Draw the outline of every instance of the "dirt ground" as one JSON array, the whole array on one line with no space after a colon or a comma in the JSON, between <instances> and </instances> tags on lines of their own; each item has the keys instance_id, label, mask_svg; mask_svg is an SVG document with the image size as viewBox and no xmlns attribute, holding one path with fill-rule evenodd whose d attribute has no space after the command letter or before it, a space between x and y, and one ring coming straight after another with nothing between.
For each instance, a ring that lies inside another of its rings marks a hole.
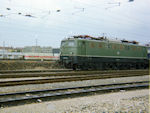
<instances>
[{"instance_id":1,"label":"dirt ground","mask_svg":"<svg viewBox=\"0 0 150 113\"><path fill-rule=\"evenodd\" d=\"M60 68L60 67L57 61L33 61L19 60L0 60L0 70L16 70L31 69L38 69L36 70L41 69L49 69L56 68Z\"/></svg>"},{"instance_id":2,"label":"dirt ground","mask_svg":"<svg viewBox=\"0 0 150 113\"><path fill-rule=\"evenodd\" d=\"M75 98L71 98L53 101L45 102L38 103L25 105L17 106L13 107L3 108L0 109L0 113L103 113L116 113L121 112L132 113L130 112L137 113L148 113L149 111L149 90L147 89L142 89L144 90L140 90L128 91L122 90L119 92L109 93L105 94L82 97Z\"/></svg>"}]
</instances>

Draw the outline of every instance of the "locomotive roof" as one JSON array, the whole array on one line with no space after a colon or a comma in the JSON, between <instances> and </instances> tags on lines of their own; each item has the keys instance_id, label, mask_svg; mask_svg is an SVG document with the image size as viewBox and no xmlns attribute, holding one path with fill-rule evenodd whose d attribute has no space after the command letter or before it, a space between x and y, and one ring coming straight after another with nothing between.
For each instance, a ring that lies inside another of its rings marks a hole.
<instances>
[{"instance_id":1,"label":"locomotive roof","mask_svg":"<svg viewBox=\"0 0 150 113\"><path fill-rule=\"evenodd\" d=\"M133 45L138 46L147 47L143 45L139 45L139 43L135 41L130 41L132 42L125 40L113 40L106 38L100 40L96 39L84 38L78 38L72 37L70 38L65 39L62 41L71 40L84 40L88 41L101 42L106 42L115 43L129 45Z\"/></svg>"}]
</instances>

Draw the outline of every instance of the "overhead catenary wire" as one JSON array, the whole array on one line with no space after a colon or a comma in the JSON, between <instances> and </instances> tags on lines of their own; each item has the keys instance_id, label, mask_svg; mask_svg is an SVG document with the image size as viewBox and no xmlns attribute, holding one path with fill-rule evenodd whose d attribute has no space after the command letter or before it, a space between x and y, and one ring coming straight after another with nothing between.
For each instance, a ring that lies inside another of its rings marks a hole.
<instances>
[{"instance_id":1,"label":"overhead catenary wire","mask_svg":"<svg viewBox=\"0 0 150 113\"><path fill-rule=\"evenodd\" d=\"M65 33L59 34L62 32L66 31L66 33L69 29L70 31L70 27L64 26L66 27L62 26L59 26L61 25L57 26L56 24L55 28L51 29L50 31L57 31L57 34L63 35L61 34L67 34ZM49 34L51 33L49 31L44 31L39 30L41 31L37 30L32 30L34 29L30 30L27 28L22 28L22 30L31 31L34 33L35 32L37 32ZM137 35L141 36L148 37L148 36L141 34L133 33L129 33L125 31L124 32L120 33L124 35L129 34L133 36L137 36ZM83 29L87 31L92 31L93 27L92 26L90 30L89 28L87 29L82 28L79 30ZM20 26L17 27L20 29ZM123 38L125 37L121 37L119 38ZM53 34L51 34L51 35L52 35ZM99 34L98 33L98 35L99 35Z\"/></svg>"},{"instance_id":2,"label":"overhead catenary wire","mask_svg":"<svg viewBox=\"0 0 150 113\"><path fill-rule=\"evenodd\" d=\"M60 25L55 25L55 27L61 28L65 29L70 29L70 27L68 28L66 28L66 25L65 27ZM136 34L141 36L145 36L141 34L134 33L134 36ZM71 24L74 26L78 25L78 24L69 23ZM88 26L83 29L88 28L89 29L91 27ZM68 22L65 24L69 24ZM93 28L92 26L91 29ZM52 28L55 29L57 28ZM81 24L80 23L80 25L81 25ZM84 24L84 26L85 26L85 25ZM132 33L133 35L133 32ZM131 34L131 33L130 32L130 34Z\"/></svg>"},{"instance_id":3,"label":"overhead catenary wire","mask_svg":"<svg viewBox=\"0 0 150 113\"><path fill-rule=\"evenodd\" d=\"M129 19L131 18L126 16L128 15L126 15L121 18L122 20L125 19L129 22L131 20L131 22L135 22L133 23L137 22L138 19L132 20L133 19ZM111 15L113 14L108 12L106 12L110 14L108 15L112 16L110 17L116 19ZM94 8L101 8L96 5L94 5ZM42 11L42 9L33 8L33 9ZM83 3L83 4L91 6L91 4L85 3ZM120 17L118 18L122 17L119 15L115 15L115 17ZM83 8L81 9L85 10L85 8ZM47 11L45 10L45 12L49 12ZM91 8L89 7L88 7L86 8ZM81 12L80 10L79 12ZM63 13L65 13L64 11ZM138 22L140 22L139 20ZM82 3L82 2L81 1L81 3ZM44 11L43 10L43 12L44 12ZM47 16L48 16L48 15L47 14ZM30 15L30 17L31 17L31 16Z\"/></svg>"},{"instance_id":4,"label":"overhead catenary wire","mask_svg":"<svg viewBox=\"0 0 150 113\"><path fill-rule=\"evenodd\" d=\"M123 15L118 14L120 13L114 12L117 14L114 16L119 18L122 17L122 19L126 19L127 21L130 20L133 22L141 22L141 19L140 21L136 18L134 16L134 20L129 18L131 17L125 13L127 12L122 13ZM86 5L87 7L84 9L92 9L90 8L95 9L100 9L100 7L96 2L96 4L82 3L81 1L81 3ZM107 11L107 15L108 13L111 18L113 17L111 16L115 14L112 12ZM102 12L102 10L97 10L100 12ZM144 23L143 21L142 23ZM100 3L100 5L101 5L101 4Z\"/></svg>"},{"instance_id":5,"label":"overhead catenary wire","mask_svg":"<svg viewBox=\"0 0 150 113\"><path fill-rule=\"evenodd\" d=\"M95 21L99 22L101 20L103 21L103 19L100 19L96 20L98 19L91 17L89 17L93 20L91 21ZM63 20L62 22L66 23L67 24L72 24L73 25L72 21L71 23L70 23ZM120 25L122 23L118 22L114 22L116 23L117 26L117 24ZM88 24L92 24L93 23L85 22ZM91 27L86 25L85 27L89 27L89 28ZM75 23L75 25L78 25L78 23ZM99 23L94 24L97 25L101 23ZM53 19L56 21L58 19ZM128 24L130 23L125 23ZM88 17L87 19L89 19ZM82 24L84 24L83 22ZM79 25L81 25L80 23ZM51 18L51 20L52 20L52 19ZM105 18L105 20L106 20L106 19ZM60 20L59 19L59 21L60 21Z\"/></svg>"},{"instance_id":6,"label":"overhead catenary wire","mask_svg":"<svg viewBox=\"0 0 150 113\"><path fill-rule=\"evenodd\" d=\"M63 28L62 26L58 26L58 27L62 27ZM68 24L68 23L69 22L65 23ZM88 26L87 26L87 27L91 28ZM72 24L71 22L70 24ZM56 24L55 26L57 26ZM75 25L76 25L76 24L75 23Z\"/></svg>"},{"instance_id":7,"label":"overhead catenary wire","mask_svg":"<svg viewBox=\"0 0 150 113\"><path fill-rule=\"evenodd\" d=\"M86 19L92 19L90 20L94 21L92 20L97 21L103 20L101 21L110 20L116 23L117 24L119 24L125 22L126 24L130 24L132 22L129 23L130 22L125 20L125 21L116 21L117 19L121 20L120 19L124 20L122 19L124 18L117 18L110 15L111 17L111 19L104 16L102 17L105 19L100 18L88 17L87 15ZM31 15L31 14L27 14L24 16L32 17L36 17ZM138 23L133 22L136 24ZM12 14L14 14L13 12ZM64 14L63 16L65 16ZM78 16L77 14L76 16ZM85 16L85 15L84 14L84 16ZM132 23L132 24L133 24L134 23Z\"/></svg>"},{"instance_id":8,"label":"overhead catenary wire","mask_svg":"<svg viewBox=\"0 0 150 113\"><path fill-rule=\"evenodd\" d=\"M101 21L111 20L115 25L120 25L120 23L123 24L127 24L131 25L129 24L133 25L140 24L144 24L139 22L141 21L135 22L134 20L132 21L132 19L129 20L128 22L126 19L123 19L123 21L119 21L119 23L116 19L116 17L113 18L115 19L110 19L108 18L107 20L107 17L100 18L87 16L86 14L82 13L77 14L79 13L76 14L72 16L77 16L75 17L82 15L80 14L84 14L84 17L86 15L86 17L89 22L84 22L83 21L83 18L82 21L83 22L82 24L77 24L78 25L82 26L83 27L88 27L86 28L91 30L93 28L97 28L93 26L97 26L102 24L98 22ZM62 25L54 25L57 27L61 27L57 29L59 29L59 30L63 28L64 29L68 30L70 28L66 28L66 26ZM76 25L76 23L64 22L65 23L71 25L72 24L73 26L77 26ZM66 15L67 15L66 18L68 15L71 16L70 13L63 12L63 16ZM91 25L89 24L93 24L92 28L90 28ZM119 14L118 20L119 19L121 18ZM142 35L146 35L144 34L140 34L140 36ZM137 34L136 32L134 35ZM131 20L131 22L129 22L130 20ZM49 14L48 16L50 16ZM122 18L124 18L123 16ZM100 28L99 26L98 28ZM111 16L111 13L110 14Z\"/></svg>"}]
</instances>

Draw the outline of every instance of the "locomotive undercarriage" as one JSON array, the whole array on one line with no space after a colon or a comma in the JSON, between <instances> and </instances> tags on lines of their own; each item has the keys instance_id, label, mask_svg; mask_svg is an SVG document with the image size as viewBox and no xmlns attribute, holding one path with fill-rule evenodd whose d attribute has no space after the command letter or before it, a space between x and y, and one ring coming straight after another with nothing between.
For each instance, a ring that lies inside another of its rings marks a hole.
<instances>
[{"instance_id":1,"label":"locomotive undercarriage","mask_svg":"<svg viewBox=\"0 0 150 113\"><path fill-rule=\"evenodd\" d=\"M61 63L65 66L63 67L70 68L71 68L75 70L77 69L84 70L115 70L132 69L145 69L149 67L148 62L148 60L146 59L139 59L119 58L115 58L99 57L89 57L73 56L62 56L60 57Z\"/></svg>"}]
</instances>

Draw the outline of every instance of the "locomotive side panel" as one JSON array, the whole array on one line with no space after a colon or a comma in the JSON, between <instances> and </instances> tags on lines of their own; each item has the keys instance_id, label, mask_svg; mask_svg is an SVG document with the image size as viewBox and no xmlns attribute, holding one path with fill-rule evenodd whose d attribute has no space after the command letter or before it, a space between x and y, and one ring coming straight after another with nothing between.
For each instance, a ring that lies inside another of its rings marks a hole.
<instances>
[{"instance_id":1,"label":"locomotive side panel","mask_svg":"<svg viewBox=\"0 0 150 113\"><path fill-rule=\"evenodd\" d=\"M66 66L64 67L69 67L75 69L77 68L82 69L124 69L137 68L139 69L148 67L147 55L146 48L143 46L136 45L130 44L117 43L113 43L108 41L98 41L78 39L71 39L75 41L75 47L60 46L62 51L60 58L61 56L61 60ZM69 39L68 42L70 41Z\"/></svg>"}]
</instances>

